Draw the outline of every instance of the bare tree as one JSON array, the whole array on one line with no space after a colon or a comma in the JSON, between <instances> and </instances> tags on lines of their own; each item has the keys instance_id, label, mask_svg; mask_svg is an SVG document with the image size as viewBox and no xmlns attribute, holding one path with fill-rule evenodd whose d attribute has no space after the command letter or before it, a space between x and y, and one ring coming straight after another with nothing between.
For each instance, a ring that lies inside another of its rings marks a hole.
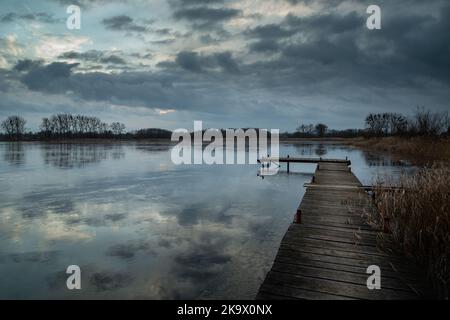
<instances>
[{"instance_id":1,"label":"bare tree","mask_svg":"<svg viewBox=\"0 0 450 320\"><path fill-rule=\"evenodd\" d=\"M328 126L322 123L320 123L316 125L315 128L316 131L319 136L322 137L325 135L326 131L328 128Z\"/></svg>"},{"instance_id":2,"label":"bare tree","mask_svg":"<svg viewBox=\"0 0 450 320\"><path fill-rule=\"evenodd\" d=\"M1 122L1 127L10 138L14 139L19 140L25 132L25 128L26 120L23 118L19 116L11 116Z\"/></svg>"},{"instance_id":3,"label":"bare tree","mask_svg":"<svg viewBox=\"0 0 450 320\"><path fill-rule=\"evenodd\" d=\"M448 128L448 113L433 113L423 107L418 107L415 116L415 123L417 134L421 135L430 136L435 136L445 132Z\"/></svg>"},{"instance_id":4,"label":"bare tree","mask_svg":"<svg viewBox=\"0 0 450 320\"><path fill-rule=\"evenodd\" d=\"M51 136L52 132L52 124L50 120L50 119L45 117L44 119L43 117L40 127L41 131L43 135L47 138L48 138Z\"/></svg>"},{"instance_id":5,"label":"bare tree","mask_svg":"<svg viewBox=\"0 0 450 320\"><path fill-rule=\"evenodd\" d=\"M117 122L113 122L110 127L111 127L111 130L114 135L122 135L125 130L125 125L123 123Z\"/></svg>"}]
</instances>

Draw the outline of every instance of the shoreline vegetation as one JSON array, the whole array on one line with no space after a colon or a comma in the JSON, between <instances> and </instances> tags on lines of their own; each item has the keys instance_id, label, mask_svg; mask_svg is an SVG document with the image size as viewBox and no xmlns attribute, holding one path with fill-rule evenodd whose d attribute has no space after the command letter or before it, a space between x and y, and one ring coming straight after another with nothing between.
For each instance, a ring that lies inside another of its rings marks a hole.
<instances>
[{"instance_id":1,"label":"shoreline vegetation","mask_svg":"<svg viewBox=\"0 0 450 320\"><path fill-rule=\"evenodd\" d=\"M432 285L436 298L449 299L450 277L450 123L448 113L433 113L420 107L411 118L395 113L369 114L365 120L365 129L329 130L325 124L299 126L294 133L280 133L280 143L336 143L371 151L388 153L400 160L405 160L416 167L412 172L404 173L397 179L390 177L378 177L378 181L375 185L375 214L369 217L369 223L375 223L379 229L387 231L386 236L381 238L380 249L390 242L390 248L409 258L423 270ZM39 132L26 132L25 127L26 121L18 116L9 117L0 124L5 134L0 134L0 141L43 141L47 143L113 143L131 141L155 143L176 143L171 140L172 131L152 128L126 132L122 123L105 124L97 118L77 115L62 114L44 118Z\"/></svg>"},{"instance_id":2,"label":"shoreline vegetation","mask_svg":"<svg viewBox=\"0 0 450 320\"><path fill-rule=\"evenodd\" d=\"M422 167L412 174L402 173L399 178L385 177L374 186L376 214L369 218L379 229L387 231L381 239L380 247L393 248L397 252L405 256L422 270L430 282L432 290L436 298L449 300L450 294L450 180L450 166L441 163L426 167Z\"/></svg>"}]
</instances>

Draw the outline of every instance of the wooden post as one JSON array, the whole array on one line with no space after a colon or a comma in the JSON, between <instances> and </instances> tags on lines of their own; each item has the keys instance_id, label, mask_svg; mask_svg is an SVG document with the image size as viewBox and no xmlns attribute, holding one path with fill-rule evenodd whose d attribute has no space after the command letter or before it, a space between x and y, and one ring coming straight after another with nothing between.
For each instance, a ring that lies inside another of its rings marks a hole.
<instances>
[{"instance_id":1,"label":"wooden post","mask_svg":"<svg viewBox=\"0 0 450 320\"><path fill-rule=\"evenodd\" d=\"M297 209L295 217L294 223L299 224L303 223L301 221L301 217L302 213L300 209Z\"/></svg>"},{"instance_id":2,"label":"wooden post","mask_svg":"<svg viewBox=\"0 0 450 320\"><path fill-rule=\"evenodd\" d=\"M287 164L287 171L289 174L290 170L290 163L288 159ZM287 158L289 158L289 155L287 155Z\"/></svg>"}]
</instances>

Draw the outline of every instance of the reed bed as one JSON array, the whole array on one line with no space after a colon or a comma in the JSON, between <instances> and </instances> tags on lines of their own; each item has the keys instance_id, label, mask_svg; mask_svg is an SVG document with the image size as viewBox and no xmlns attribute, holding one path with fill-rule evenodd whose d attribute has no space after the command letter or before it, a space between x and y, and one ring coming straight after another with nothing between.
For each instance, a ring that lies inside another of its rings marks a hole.
<instances>
[{"instance_id":1,"label":"reed bed","mask_svg":"<svg viewBox=\"0 0 450 320\"><path fill-rule=\"evenodd\" d=\"M380 229L387 231L392 242L398 250L415 261L422 269L426 270L428 278L430 279L437 298L448 299L450 282L450 167L442 163L425 168L418 169L415 173L403 173L398 179L386 178L377 182L375 187L377 212L372 222L376 223Z\"/></svg>"},{"instance_id":2,"label":"reed bed","mask_svg":"<svg viewBox=\"0 0 450 320\"><path fill-rule=\"evenodd\" d=\"M413 164L418 165L428 165L437 161L442 162L450 163L450 138L441 137L443 138L435 137L383 137L379 138L359 138L350 140L350 144L364 149L373 150L384 152L388 152L400 158L407 160Z\"/></svg>"}]
</instances>

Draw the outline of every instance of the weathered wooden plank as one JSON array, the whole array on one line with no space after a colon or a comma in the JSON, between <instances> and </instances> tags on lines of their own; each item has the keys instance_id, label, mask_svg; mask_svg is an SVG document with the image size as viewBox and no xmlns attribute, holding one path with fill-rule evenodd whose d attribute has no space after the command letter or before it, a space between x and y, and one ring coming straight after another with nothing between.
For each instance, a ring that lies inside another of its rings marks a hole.
<instances>
[{"instance_id":1,"label":"weathered wooden plank","mask_svg":"<svg viewBox=\"0 0 450 320\"><path fill-rule=\"evenodd\" d=\"M271 271L267 277L267 282L274 285L277 284L281 286L289 286L295 288L303 289L308 288L308 290L314 291L326 294L336 295L358 299L386 299L391 300L402 299L417 299L420 297L411 291L407 292L385 288L378 290L369 290L365 285L361 285L328 280L302 276L298 275L294 275Z\"/></svg>"},{"instance_id":2,"label":"weathered wooden plank","mask_svg":"<svg viewBox=\"0 0 450 320\"><path fill-rule=\"evenodd\" d=\"M367 273L357 273L333 269L319 268L311 266L303 266L288 264L280 262L275 262L272 268L273 271L297 275L328 280L342 282L357 284L365 286L367 279ZM410 292L410 288L403 282L396 279L392 279L385 278L383 282L383 288L387 288L395 290L400 290Z\"/></svg>"},{"instance_id":3,"label":"weathered wooden plank","mask_svg":"<svg viewBox=\"0 0 450 320\"><path fill-rule=\"evenodd\" d=\"M331 261L326 259L317 259L318 256L311 256L310 255L311 259L308 258L307 254L303 253L302 259L298 259L294 257L288 256L278 255L276 261L277 262L288 264L304 266L311 266L325 268L340 271L344 271L365 274L367 267L365 264L361 266L344 264L333 262L333 258ZM406 274L400 274L392 268L383 269L383 279L397 279L405 283L410 287L416 287L420 288L421 284L421 279L415 278L407 278L403 276Z\"/></svg>"},{"instance_id":4,"label":"weathered wooden plank","mask_svg":"<svg viewBox=\"0 0 450 320\"><path fill-rule=\"evenodd\" d=\"M355 253L364 253L368 255L373 255L381 257L389 257L389 255L381 251L376 247L370 246L372 247L364 246L357 244L349 245L336 242L326 242L319 240L312 239L304 237L298 238L292 240L291 242L289 238L284 240L280 246L284 243L291 243L300 247L306 246L322 248L330 249L334 249L344 251Z\"/></svg>"},{"instance_id":5,"label":"weathered wooden plank","mask_svg":"<svg viewBox=\"0 0 450 320\"><path fill-rule=\"evenodd\" d=\"M337 249L314 246L304 245L300 246L295 243L291 243L284 240L280 247L280 252L284 252L286 255L285 249L291 255L295 255L297 251L304 253L310 253L314 254L327 256L332 257L338 257L345 258L362 261L367 267L371 265L376 264L387 269L391 269L391 263L400 264L401 260L396 257L386 256L381 256L373 254L369 254L360 252L355 252ZM401 271L414 271L410 267L404 266ZM294 250L295 252L290 251Z\"/></svg>"}]
</instances>

